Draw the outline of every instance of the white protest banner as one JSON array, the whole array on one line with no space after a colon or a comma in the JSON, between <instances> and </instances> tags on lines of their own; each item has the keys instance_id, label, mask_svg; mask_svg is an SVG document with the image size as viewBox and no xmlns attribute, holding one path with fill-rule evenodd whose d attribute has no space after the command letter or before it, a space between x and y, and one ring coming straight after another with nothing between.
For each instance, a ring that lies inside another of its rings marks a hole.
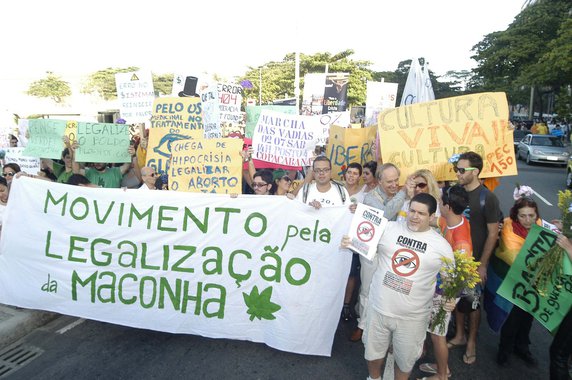
<instances>
[{"instance_id":1,"label":"white protest banner","mask_svg":"<svg viewBox=\"0 0 572 380\"><path fill-rule=\"evenodd\" d=\"M330 133L330 127L333 125L338 126L343 128L347 128L350 124L350 111L346 111L342 112L333 112L321 115L316 115L312 117L318 118L322 127L322 133L319 138L316 144L322 146L326 146Z\"/></svg>"},{"instance_id":2,"label":"white protest banner","mask_svg":"<svg viewBox=\"0 0 572 380\"><path fill-rule=\"evenodd\" d=\"M322 126L317 117L286 114L267 110L263 110L261 113L253 134L252 145L255 159L268 162L291 166L310 166L316 144L322 133Z\"/></svg>"},{"instance_id":3,"label":"white protest banner","mask_svg":"<svg viewBox=\"0 0 572 380\"><path fill-rule=\"evenodd\" d=\"M377 246L388 221L387 219L383 217L384 212L382 210L358 203L350 227L348 234L351 240L350 248L371 261L375 255L377 250Z\"/></svg>"},{"instance_id":4,"label":"white protest banner","mask_svg":"<svg viewBox=\"0 0 572 380\"><path fill-rule=\"evenodd\" d=\"M115 74L117 94L119 100L121 117L129 123L148 123L151 117L153 102L155 98L152 75L150 71L136 71L138 72L120 73Z\"/></svg>"},{"instance_id":5,"label":"white protest banner","mask_svg":"<svg viewBox=\"0 0 572 380\"><path fill-rule=\"evenodd\" d=\"M395 106L398 87L398 83L367 81L366 100L365 126L377 125L377 118L380 112L385 109L394 108Z\"/></svg>"},{"instance_id":6,"label":"white protest banner","mask_svg":"<svg viewBox=\"0 0 572 380\"><path fill-rule=\"evenodd\" d=\"M5 154L4 160L5 164L10 163L15 163L19 165L22 171L31 174L36 174L41 170L40 158L34 157L24 156L23 153L24 147L17 147L15 148L4 148Z\"/></svg>"},{"instance_id":7,"label":"white protest banner","mask_svg":"<svg viewBox=\"0 0 572 380\"><path fill-rule=\"evenodd\" d=\"M53 119L31 119L29 122L29 131L30 139L23 153L26 156L43 158L60 159L62 151L64 147L63 138L66 128L66 121Z\"/></svg>"},{"instance_id":8,"label":"white protest banner","mask_svg":"<svg viewBox=\"0 0 572 380\"><path fill-rule=\"evenodd\" d=\"M0 253L0 303L21 307L45 310L122 325L168 332L261 342L277 349L296 353L329 356L343 303L344 292L351 261L351 253L339 249L341 238L347 230L351 215L346 207L315 209L284 197L239 195L236 199L226 195L161 191L139 191L71 186L23 177L14 180L10 200L5 211Z\"/></svg>"}]
</instances>

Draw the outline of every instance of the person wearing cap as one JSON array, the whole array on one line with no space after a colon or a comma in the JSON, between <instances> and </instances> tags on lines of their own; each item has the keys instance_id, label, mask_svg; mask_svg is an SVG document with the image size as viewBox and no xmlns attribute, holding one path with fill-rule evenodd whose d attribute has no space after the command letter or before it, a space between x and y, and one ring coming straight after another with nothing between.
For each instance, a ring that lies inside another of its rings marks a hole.
<instances>
[{"instance_id":1,"label":"person wearing cap","mask_svg":"<svg viewBox=\"0 0 572 380\"><path fill-rule=\"evenodd\" d=\"M274 195L286 195L290 193L290 188L292 181L290 177L288 172L281 169L278 169L273 172L274 182L273 190L270 191Z\"/></svg>"}]
</instances>

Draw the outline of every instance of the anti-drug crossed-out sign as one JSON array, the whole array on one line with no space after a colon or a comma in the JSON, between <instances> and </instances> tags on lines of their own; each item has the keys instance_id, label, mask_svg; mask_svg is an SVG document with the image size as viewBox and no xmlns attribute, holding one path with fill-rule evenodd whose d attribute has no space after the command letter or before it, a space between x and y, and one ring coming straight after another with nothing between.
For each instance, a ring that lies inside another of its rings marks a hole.
<instances>
[{"instance_id":1,"label":"anti-drug crossed-out sign","mask_svg":"<svg viewBox=\"0 0 572 380\"><path fill-rule=\"evenodd\" d=\"M377 249L377 245L388 221L383 215L384 211L358 203L350 228L349 235L351 239L350 249L355 251L369 260L372 260L375 255Z\"/></svg>"},{"instance_id":2,"label":"anti-drug crossed-out sign","mask_svg":"<svg viewBox=\"0 0 572 380\"><path fill-rule=\"evenodd\" d=\"M418 270L419 266L419 256L413 251L409 249L404 248L396 251L393 256L391 261L392 269L395 273L403 277L407 277L412 275Z\"/></svg>"}]
</instances>

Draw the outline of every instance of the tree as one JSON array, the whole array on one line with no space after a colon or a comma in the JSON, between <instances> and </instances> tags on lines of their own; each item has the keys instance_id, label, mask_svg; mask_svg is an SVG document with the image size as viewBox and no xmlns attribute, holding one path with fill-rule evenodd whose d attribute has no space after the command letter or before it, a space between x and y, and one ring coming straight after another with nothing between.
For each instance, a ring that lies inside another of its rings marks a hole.
<instances>
[{"instance_id":1,"label":"tree","mask_svg":"<svg viewBox=\"0 0 572 380\"><path fill-rule=\"evenodd\" d=\"M171 94L172 90L174 74L170 73L171 74L152 74L153 80L154 91L160 95L167 95Z\"/></svg>"},{"instance_id":2,"label":"tree","mask_svg":"<svg viewBox=\"0 0 572 380\"><path fill-rule=\"evenodd\" d=\"M72 93L69 83L63 80L48 70L46 79L41 79L32 83L28 89L27 94L32 96L49 98L53 100L57 103L62 103L65 97L70 96Z\"/></svg>"},{"instance_id":3,"label":"tree","mask_svg":"<svg viewBox=\"0 0 572 380\"><path fill-rule=\"evenodd\" d=\"M109 68L95 72L89 76L87 81L82 88L82 92L90 94L96 93L104 99L107 100L111 100L117 98L115 78L115 74L120 73L134 72L140 69L136 67L129 67L127 68Z\"/></svg>"},{"instance_id":4,"label":"tree","mask_svg":"<svg viewBox=\"0 0 572 380\"><path fill-rule=\"evenodd\" d=\"M485 38L473 47L475 54L472 58L476 60L478 65L470 82L470 89L476 91L505 91L511 103L526 103L530 86L534 86L538 91L540 96L536 97L536 109L543 111L543 97L552 94L562 86L571 83L564 78L551 75L548 56L549 52L561 50L563 45L570 44L570 40L565 39L570 27L566 31L564 23L569 19L570 5L570 0L538 0L528 2L525 7L505 31L499 31L488 34ZM561 40L558 35L564 36Z\"/></svg>"}]
</instances>

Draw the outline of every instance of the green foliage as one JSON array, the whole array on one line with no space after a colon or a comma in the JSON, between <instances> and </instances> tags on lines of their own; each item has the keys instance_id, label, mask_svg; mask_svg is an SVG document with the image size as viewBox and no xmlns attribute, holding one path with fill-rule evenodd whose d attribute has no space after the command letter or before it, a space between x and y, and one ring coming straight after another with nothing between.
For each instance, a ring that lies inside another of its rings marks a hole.
<instances>
[{"instance_id":1,"label":"green foliage","mask_svg":"<svg viewBox=\"0 0 572 380\"><path fill-rule=\"evenodd\" d=\"M72 93L68 82L64 81L59 77L55 75L51 72L47 72L46 78L35 81L31 84L27 92L28 95L39 97L49 98L53 100L57 103L62 103L65 97L70 96Z\"/></svg>"},{"instance_id":2,"label":"green foliage","mask_svg":"<svg viewBox=\"0 0 572 380\"><path fill-rule=\"evenodd\" d=\"M173 81L174 76L171 72L170 74L152 74L153 80L154 91L160 95L170 95L172 91Z\"/></svg>"},{"instance_id":3,"label":"green foliage","mask_svg":"<svg viewBox=\"0 0 572 380\"><path fill-rule=\"evenodd\" d=\"M117 97L115 78L115 74L120 73L124 73L138 71L139 67L130 67L126 68L109 68L102 70L100 70L90 75L87 81L82 88L82 92L90 94L96 93L104 99L109 100L116 99Z\"/></svg>"},{"instance_id":4,"label":"green foliage","mask_svg":"<svg viewBox=\"0 0 572 380\"><path fill-rule=\"evenodd\" d=\"M538 102L536 109L544 111L542 100L547 95L560 92L560 88L567 86L572 82L571 78L572 22L570 18L571 4L569 0L539 0L534 2L530 1L505 31L499 31L491 33L473 47L474 57L478 65L469 84L470 91L506 91L510 103L528 104L528 97L530 93L530 86L534 86L540 96L536 98Z\"/></svg>"},{"instance_id":5,"label":"green foliage","mask_svg":"<svg viewBox=\"0 0 572 380\"><path fill-rule=\"evenodd\" d=\"M281 309L282 307L270 301L272 294L272 287L268 287L259 293L257 286L254 286L250 294L244 293L243 291L243 296L245 303L248 308L247 313L250 314L250 320L253 321L255 317L260 320L264 319L271 320L275 319L274 313Z\"/></svg>"}]
</instances>

